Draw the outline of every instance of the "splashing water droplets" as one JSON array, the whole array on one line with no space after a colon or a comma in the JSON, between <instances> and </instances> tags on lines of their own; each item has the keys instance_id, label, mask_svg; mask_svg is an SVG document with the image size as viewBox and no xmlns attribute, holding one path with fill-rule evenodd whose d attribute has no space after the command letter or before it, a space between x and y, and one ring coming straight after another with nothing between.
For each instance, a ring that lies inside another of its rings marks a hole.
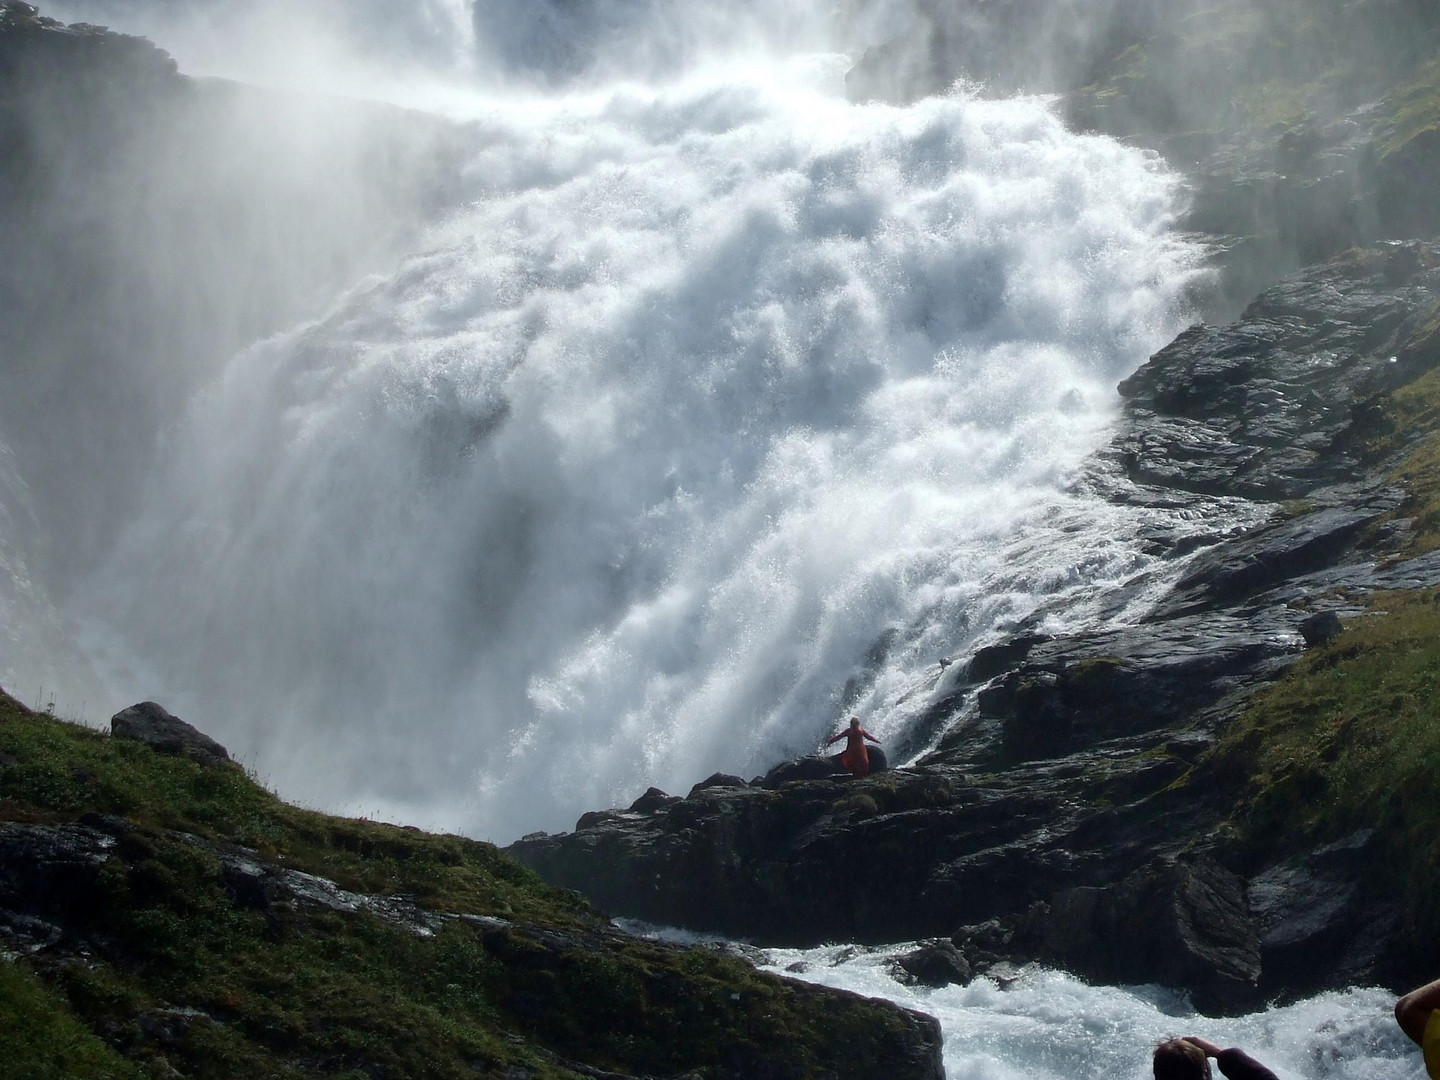
<instances>
[{"instance_id":1,"label":"splashing water droplets","mask_svg":"<svg viewBox=\"0 0 1440 1080\"><path fill-rule=\"evenodd\" d=\"M628 84L540 97L474 117L470 208L435 229L427 251L344 299L329 317L242 353L177 433L142 513L97 581L96 625L127 628L110 656L143 657L170 699L292 793L335 806L358 800L404 818L500 837L569 824L581 810L632 798L650 784L681 790L715 769L750 774L814 744L833 719L848 679L884 734L887 704L919 669L1044 595L1128 572L1135 556L1122 513L1097 508L1088 534L1046 529L1043 510L1076 501L1059 486L1102 435L1118 381L1171 332L1197 253L1169 233L1176 182L1141 153L1065 131L1043 101L986 102L960 93L903 108L848 104L830 93L842 69L833 58L758 77L693 75L665 88ZM1045 534L998 602L991 587L1019 533Z\"/></svg>"}]
</instances>

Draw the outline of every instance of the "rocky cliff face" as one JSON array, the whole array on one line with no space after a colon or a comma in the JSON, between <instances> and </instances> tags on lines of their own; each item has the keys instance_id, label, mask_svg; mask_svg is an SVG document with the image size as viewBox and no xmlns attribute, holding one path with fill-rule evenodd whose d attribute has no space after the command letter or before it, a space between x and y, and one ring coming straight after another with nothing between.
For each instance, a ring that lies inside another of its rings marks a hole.
<instances>
[{"instance_id":1,"label":"rocky cliff face","mask_svg":"<svg viewBox=\"0 0 1440 1080\"><path fill-rule=\"evenodd\" d=\"M1155 550L1186 562L1182 575L1139 624L1058 639L1040 632L1046 612L960 666L932 710L939 746L915 765L866 780L765 778L584 818L574 834L528 836L509 850L548 880L580 890L611 912L791 945L841 939L888 941L952 934L976 971L1000 960L1044 959L1100 981L1165 983L1191 989L1202 1009L1248 1009L1266 998L1359 980L1399 981L1432 958L1401 931L1405 912L1392 883L1372 872L1385 843L1366 831L1317 847L1238 846L1228 825L1237 794L1209 751L1255 693L1282 674L1312 641L1317 647L1379 592L1440 584L1440 552L1416 542L1415 495L1396 475L1414 440L1386 428L1383 402L1440 362L1434 325L1440 293L1440 247L1410 242L1350 253L1266 290L1233 326L1191 328L1123 384L1124 416L1109 446L1092 461L1081 484L1128 504L1200 504L1223 499L1217 531L1201 540L1153 536ZM1136 580L1110 598L1117 613L1153 583Z\"/></svg>"}]
</instances>

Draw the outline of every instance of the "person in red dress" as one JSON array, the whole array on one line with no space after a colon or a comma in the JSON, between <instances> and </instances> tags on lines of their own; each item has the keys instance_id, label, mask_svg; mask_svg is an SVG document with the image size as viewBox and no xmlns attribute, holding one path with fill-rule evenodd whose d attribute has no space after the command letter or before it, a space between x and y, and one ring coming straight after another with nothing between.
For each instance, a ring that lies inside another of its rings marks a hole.
<instances>
[{"instance_id":1,"label":"person in red dress","mask_svg":"<svg viewBox=\"0 0 1440 1080\"><path fill-rule=\"evenodd\" d=\"M851 717L848 729L837 734L827 741L827 747L842 739L847 739L846 747L839 758L841 763L855 778L865 778L869 771L869 755L864 743L865 738L878 744L879 740L863 729L859 717Z\"/></svg>"}]
</instances>

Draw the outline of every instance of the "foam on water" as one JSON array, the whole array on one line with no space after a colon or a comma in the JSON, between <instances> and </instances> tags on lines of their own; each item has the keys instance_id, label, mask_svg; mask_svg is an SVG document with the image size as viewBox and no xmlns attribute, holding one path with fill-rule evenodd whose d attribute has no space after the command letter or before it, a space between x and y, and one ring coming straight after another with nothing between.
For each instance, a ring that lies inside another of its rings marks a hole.
<instances>
[{"instance_id":1,"label":"foam on water","mask_svg":"<svg viewBox=\"0 0 1440 1080\"><path fill-rule=\"evenodd\" d=\"M648 87L639 84L494 102L474 118L473 202L391 277L364 283L328 317L243 353L171 436L146 506L91 590L91 646L129 696L162 697L293 796L506 838L660 786L679 790L717 768L749 775L817 742L843 706L858 707L881 736L898 733L921 670L1043 598L1088 592L1144 571L1137 514L1061 493L1069 472L1099 441L1115 407L1114 384L1175 331L1197 252L1171 234L1177 182L1149 155L1065 130L1043 100L983 101L960 93L903 108L847 104L839 94L844 58L816 57Z\"/></svg>"},{"instance_id":2,"label":"foam on water","mask_svg":"<svg viewBox=\"0 0 1440 1080\"><path fill-rule=\"evenodd\" d=\"M1239 1046L1272 1068L1282 1080L1421 1080L1425 1074L1420 1054L1393 1023L1393 996L1380 989L1350 989L1237 1018L1215 1019L1198 1016L1183 997L1157 987L1093 987L1063 973L1036 968L1002 988L990 979L978 978L965 987L903 987L888 974L892 958L913 945L868 952L848 945L809 950L769 950L770 970L888 1000L934 1015L942 1023L945 1069L948 1080L1074 1080L1084 1077L1143 1080L1150 1076L1150 1052L1161 1038L1202 1035L1226 1047ZM804 972L787 971L799 964Z\"/></svg>"}]
</instances>

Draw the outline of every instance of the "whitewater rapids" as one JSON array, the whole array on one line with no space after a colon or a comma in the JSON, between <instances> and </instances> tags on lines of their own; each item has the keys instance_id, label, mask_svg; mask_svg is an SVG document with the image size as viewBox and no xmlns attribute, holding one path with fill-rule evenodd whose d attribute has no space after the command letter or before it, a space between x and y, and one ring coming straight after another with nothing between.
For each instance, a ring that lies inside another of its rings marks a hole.
<instances>
[{"instance_id":1,"label":"whitewater rapids","mask_svg":"<svg viewBox=\"0 0 1440 1080\"><path fill-rule=\"evenodd\" d=\"M770 950L768 970L889 1000L934 1016L942 1022L944 1063L948 1080L1073 1080L1084 1077L1149 1077L1151 1051L1161 1039L1199 1034L1225 1047L1239 1046L1271 1068L1281 1080L1424 1080L1422 1055L1393 1022L1394 997L1380 989L1349 989L1236 1018L1216 1019L1198 1016L1184 997L1157 987L1094 987L1061 972L1035 967L1004 987L980 977L965 987L902 987L889 974L891 959L911 946L869 951L847 945L810 950Z\"/></svg>"}]
</instances>

